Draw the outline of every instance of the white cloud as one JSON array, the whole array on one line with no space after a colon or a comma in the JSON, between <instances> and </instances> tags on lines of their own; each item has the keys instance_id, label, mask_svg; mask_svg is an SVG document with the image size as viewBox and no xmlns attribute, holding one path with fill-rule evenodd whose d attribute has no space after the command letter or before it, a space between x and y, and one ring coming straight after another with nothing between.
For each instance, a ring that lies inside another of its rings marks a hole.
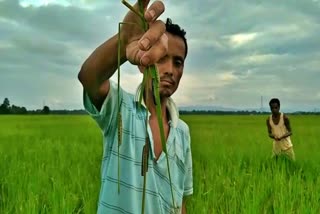
<instances>
[{"instance_id":1,"label":"white cloud","mask_svg":"<svg viewBox=\"0 0 320 214\"><path fill-rule=\"evenodd\" d=\"M217 99L216 92L224 89L238 81L240 79L231 71L222 71L219 73L214 73L196 74L197 73L184 74L180 82L180 85L177 92L173 96L176 100L179 105L181 106L193 104L195 103L199 105L205 105L214 104Z\"/></svg>"},{"instance_id":2,"label":"white cloud","mask_svg":"<svg viewBox=\"0 0 320 214\"><path fill-rule=\"evenodd\" d=\"M272 60L278 57L280 57L279 55L271 54L255 54L253 55L252 55L245 57L243 61L247 63L253 63L258 64L267 62Z\"/></svg>"},{"instance_id":3,"label":"white cloud","mask_svg":"<svg viewBox=\"0 0 320 214\"><path fill-rule=\"evenodd\" d=\"M45 7L50 5L54 5L69 6L71 5L69 1L61 0L22 0L18 3L23 7Z\"/></svg>"},{"instance_id":4,"label":"white cloud","mask_svg":"<svg viewBox=\"0 0 320 214\"><path fill-rule=\"evenodd\" d=\"M222 73L217 74L217 79L216 77L217 81L221 81L227 83L225 84L230 83L238 79L237 76L234 75L233 72L226 72Z\"/></svg>"},{"instance_id":5,"label":"white cloud","mask_svg":"<svg viewBox=\"0 0 320 214\"><path fill-rule=\"evenodd\" d=\"M246 44L256 39L258 35L259 34L255 32L253 33L239 33L237 34L224 36L224 38L228 40L228 41L231 46L231 47L236 48Z\"/></svg>"}]
</instances>

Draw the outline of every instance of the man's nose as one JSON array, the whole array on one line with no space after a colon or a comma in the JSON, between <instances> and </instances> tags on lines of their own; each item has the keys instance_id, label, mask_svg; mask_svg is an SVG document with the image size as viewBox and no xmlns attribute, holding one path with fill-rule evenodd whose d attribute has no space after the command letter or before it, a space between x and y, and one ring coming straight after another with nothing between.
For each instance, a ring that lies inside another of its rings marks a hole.
<instances>
[{"instance_id":1,"label":"man's nose","mask_svg":"<svg viewBox=\"0 0 320 214\"><path fill-rule=\"evenodd\" d=\"M173 64L171 60L168 60L165 66L165 74L168 75L172 76L173 74Z\"/></svg>"}]
</instances>

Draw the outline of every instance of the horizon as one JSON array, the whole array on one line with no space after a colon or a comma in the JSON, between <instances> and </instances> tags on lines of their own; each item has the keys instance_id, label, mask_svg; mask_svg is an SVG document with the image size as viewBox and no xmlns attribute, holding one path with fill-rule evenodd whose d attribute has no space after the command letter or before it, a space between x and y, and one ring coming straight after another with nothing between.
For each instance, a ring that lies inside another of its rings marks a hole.
<instances>
[{"instance_id":1,"label":"horizon","mask_svg":"<svg viewBox=\"0 0 320 214\"><path fill-rule=\"evenodd\" d=\"M208 105L187 105L185 106L177 106L180 112L181 111L219 111L228 112L247 111L251 111L262 112L266 113L271 112L269 108L264 106L257 107L239 108L232 106L233 107L228 106ZM51 111L85 111L85 109L83 108L62 108L58 109L56 108L52 108L48 105L44 104L43 106L39 106L38 108L30 109L26 108L23 104L22 106L17 105L8 98L10 102L10 106L14 105L20 107L24 107L29 111L35 111L42 110L44 106L48 106L49 107ZM304 108L296 109L288 107L282 107L281 106L280 111L285 113L306 112L320 112L320 108ZM1 106L2 102L0 102Z\"/></svg>"}]
</instances>

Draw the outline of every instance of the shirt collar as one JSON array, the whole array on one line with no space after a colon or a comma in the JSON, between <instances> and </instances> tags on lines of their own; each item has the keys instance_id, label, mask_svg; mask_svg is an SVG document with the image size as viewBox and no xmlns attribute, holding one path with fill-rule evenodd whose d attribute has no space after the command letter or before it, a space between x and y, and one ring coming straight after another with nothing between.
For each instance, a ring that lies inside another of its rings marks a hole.
<instances>
[{"instance_id":1,"label":"shirt collar","mask_svg":"<svg viewBox=\"0 0 320 214\"><path fill-rule=\"evenodd\" d=\"M175 103L171 97L170 96L167 100L167 102L166 106L168 110L170 115L170 119L169 124L172 123L173 127L176 128L178 123L179 117L179 112ZM141 85L140 83L136 90L135 98L135 102L139 102L139 99L141 91ZM141 105L145 107L146 109L146 106L143 99L142 100Z\"/></svg>"}]
</instances>

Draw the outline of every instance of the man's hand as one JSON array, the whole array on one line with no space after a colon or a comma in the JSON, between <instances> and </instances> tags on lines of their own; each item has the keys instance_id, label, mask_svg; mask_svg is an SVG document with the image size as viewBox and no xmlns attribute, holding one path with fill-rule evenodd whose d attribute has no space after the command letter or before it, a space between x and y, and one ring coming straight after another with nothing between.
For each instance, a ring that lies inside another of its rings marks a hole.
<instances>
[{"instance_id":1,"label":"man's hand","mask_svg":"<svg viewBox=\"0 0 320 214\"><path fill-rule=\"evenodd\" d=\"M288 132L282 136L277 139L280 140L281 140L288 137L289 136L293 134L290 132Z\"/></svg>"},{"instance_id":2,"label":"man's hand","mask_svg":"<svg viewBox=\"0 0 320 214\"><path fill-rule=\"evenodd\" d=\"M168 46L168 38L165 33L166 31L165 24L161 21L156 19L164 12L165 8L164 3L160 1L156 1L147 8L150 0L143 0L144 8L145 11L144 16L147 22L148 22L149 28L147 32L143 31L142 23L140 17L131 11L127 13L123 21L127 23L136 23L134 24L126 24L122 25L120 34L122 43L126 52L126 57L129 62L136 65L140 65L145 66L149 65L154 64L167 54ZM135 10L139 11L138 1L134 6Z\"/></svg>"}]
</instances>

